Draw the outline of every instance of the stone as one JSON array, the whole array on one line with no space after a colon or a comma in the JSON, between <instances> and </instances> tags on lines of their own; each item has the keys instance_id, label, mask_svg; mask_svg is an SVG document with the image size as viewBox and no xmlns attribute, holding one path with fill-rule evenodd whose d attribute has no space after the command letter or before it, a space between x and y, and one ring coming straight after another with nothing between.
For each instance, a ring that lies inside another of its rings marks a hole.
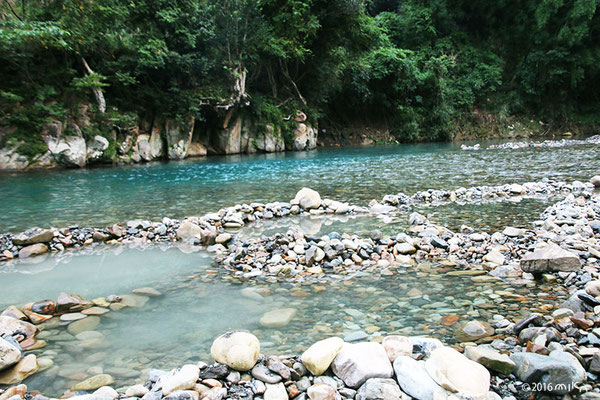
<instances>
[{"instance_id":1,"label":"stone","mask_svg":"<svg viewBox=\"0 0 600 400\"><path fill-rule=\"evenodd\" d=\"M296 308L286 308L284 309L279 309L270 311L266 313L260 318L259 322L261 326L269 328L280 328L288 325L296 314Z\"/></svg>"},{"instance_id":2,"label":"stone","mask_svg":"<svg viewBox=\"0 0 600 400\"><path fill-rule=\"evenodd\" d=\"M510 356L511 360L517 365L514 374L521 380L527 383L539 383L551 393L561 395L571 392L578 385L586 380L586 372L577 359L569 353L560 350L556 350L547 355L525 352L515 353Z\"/></svg>"},{"instance_id":3,"label":"stone","mask_svg":"<svg viewBox=\"0 0 600 400\"><path fill-rule=\"evenodd\" d=\"M178 239L185 241L190 241L201 238L202 232L202 228L198 225L186 220L182 222L176 233Z\"/></svg>"},{"instance_id":4,"label":"stone","mask_svg":"<svg viewBox=\"0 0 600 400\"><path fill-rule=\"evenodd\" d=\"M257 338L250 333L237 331L228 332L218 337L213 343L211 349L211 357L216 361L238 371L247 371L253 368L258 358L260 351L260 344Z\"/></svg>"},{"instance_id":5,"label":"stone","mask_svg":"<svg viewBox=\"0 0 600 400\"><path fill-rule=\"evenodd\" d=\"M27 338L32 338L38 333L38 328L34 325L28 322L23 321L7 316L0 316L0 336L4 337L11 336L23 335Z\"/></svg>"},{"instance_id":6,"label":"stone","mask_svg":"<svg viewBox=\"0 0 600 400\"><path fill-rule=\"evenodd\" d=\"M23 384L19 384L21 385L14 386L7 389L4 392L0 394L0 400L9 400L7 399L16 400L16 399L20 400L26 395L27 391L27 386Z\"/></svg>"},{"instance_id":7,"label":"stone","mask_svg":"<svg viewBox=\"0 0 600 400\"><path fill-rule=\"evenodd\" d=\"M188 364L183 366L177 371L170 374L161 376L160 381L162 388L163 395L167 396L171 393L178 390L187 390L193 388L199 378L200 370L197 365Z\"/></svg>"},{"instance_id":8,"label":"stone","mask_svg":"<svg viewBox=\"0 0 600 400\"><path fill-rule=\"evenodd\" d=\"M484 345L479 346L469 346L465 348L465 356L471 360L479 363L489 369L505 375L511 374L515 367L515 363L506 354L502 354L490 346Z\"/></svg>"},{"instance_id":9,"label":"stone","mask_svg":"<svg viewBox=\"0 0 600 400\"><path fill-rule=\"evenodd\" d=\"M119 397L119 396L118 392L114 389L108 386L102 386L95 391L94 390L93 395L99 397L103 399L108 399L113 400Z\"/></svg>"},{"instance_id":10,"label":"stone","mask_svg":"<svg viewBox=\"0 0 600 400\"><path fill-rule=\"evenodd\" d=\"M34 244L24 247L19 250L19 258L25 258L43 254L48 252L48 246L42 243L36 243L38 244Z\"/></svg>"},{"instance_id":11,"label":"stone","mask_svg":"<svg viewBox=\"0 0 600 400\"><path fill-rule=\"evenodd\" d=\"M299 151L306 150L310 150L315 148L317 143L317 130L308 124L306 123L299 123L297 127L293 133L294 140L292 144L292 150Z\"/></svg>"},{"instance_id":12,"label":"stone","mask_svg":"<svg viewBox=\"0 0 600 400\"><path fill-rule=\"evenodd\" d=\"M20 309L13 305L12 305L8 307L0 314L0 316L5 316L24 321L26 321L28 318Z\"/></svg>"},{"instance_id":13,"label":"stone","mask_svg":"<svg viewBox=\"0 0 600 400\"><path fill-rule=\"evenodd\" d=\"M222 400L227 394L227 389L222 387L216 387L210 389L205 392L204 393L202 399L205 400Z\"/></svg>"},{"instance_id":14,"label":"stone","mask_svg":"<svg viewBox=\"0 0 600 400\"><path fill-rule=\"evenodd\" d=\"M397 381L402 391L412 397L418 400L433 400L441 397L435 396L440 393L445 393L444 389L436 383L434 379L427 373L424 361L418 361L408 356L399 356L394 362L393 366Z\"/></svg>"},{"instance_id":15,"label":"stone","mask_svg":"<svg viewBox=\"0 0 600 400\"><path fill-rule=\"evenodd\" d=\"M595 280L588 282L585 287L585 289L586 293L594 297L599 297L600 295L600 280Z\"/></svg>"},{"instance_id":16,"label":"stone","mask_svg":"<svg viewBox=\"0 0 600 400\"><path fill-rule=\"evenodd\" d=\"M95 390L99 388L104 386L108 386L114 383L114 378L107 374L98 374L76 384L72 386L72 390L77 391L82 391Z\"/></svg>"},{"instance_id":17,"label":"stone","mask_svg":"<svg viewBox=\"0 0 600 400\"><path fill-rule=\"evenodd\" d=\"M215 243L220 244L224 244L228 242L232 239L232 235L228 233L222 233L218 235L217 235L215 239Z\"/></svg>"},{"instance_id":18,"label":"stone","mask_svg":"<svg viewBox=\"0 0 600 400\"><path fill-rule=\"evenodd\" d=\"M393 379L371 378L366 381L357 391L355 399L358 400L399 400L407 397L400 389L397 383Z\"/></svg>"},{"instance_id":19,"label":"stone","mask_svg":"<svg viewBox=\"0 0 600 400\"><path fill-rule=\"evenodd\" d=\"M391 378L393 375L393 369L386 352L382 344L371 342L364 343L345 343L341 350L339 351L332 364L332 369L335 375L342 379L346 385L352 388L357 388L370 378Z\"/></svg>"},{"instance_id":20,"label":"stone","mask_svg":"<svg viewBox=\"0 0 600 400\"><path fill-rule=\"evenodd\" d=\"M319 193L314 190L307 188L303 188L299 191L298 191L293 201L301 206L300 207L306 210L312 209L316 209L320 206L322 201Z\"/></svg>"},{"instance_id":21,"label":"stone","mask_svg":"<svg viewBox=\"0 0 600 400\"><path fill-rule=\"evenodd\" d=\"M412 244L408 243L397 243L394 247L395 250L400 254L412 254L416 253L416 249Z\"/></svg>"},{"instance_id":22,"label":"stone","mask_svg":"<svg viewBox=\"0 0 600 400\"><path fill-rule=\"evenodd\" d=\"M106 308L102 307L94 306L87 309L81 311L82 314L87 315L103 315L109 312L110 312L110 310Z\"/></svg>"},{"instance_id":23,"label":"stone","mask_svg":"<svg viewBox=\"0 0 600 400\"><path fill-rule=\"evenodd\" d=\"M85 139L80 136L65 136L58 138L50 136L44 138L51 154L58 163L67 167L76 167L83 168L86 164L87 152ZM73 123L74 131L81 133L79 127Z\"/></svg>"},{"instance_id":24,"label":"stone","mask_svg":"<svg viewBox=\"0 0 600 400\"><path fill-rule=\"evenodd\" d=\"M99 160L103 156L104 152L109 146L108 140L104 137L99 135L95 135L94 138L87 143L87 152L86 156L89 161L94 161Z\"/></svg>"},{"instance_id":25,"label":"stone","mask_svg":"<svg viewBox=\"0 0 600 400\"><path fill-rule=\"evenodd\" d=\"M27 230L18 234L14 236L12 240L14 244L23 246L28 245L40 243L47 243L51 241L54 236L54 231L49 230L36 227Z\"/></svg>"},{"instance_id":26,"label":"stone","mask_svg":"<svg viewBox=\"0 0 600 400\"><path fill-rule=\"evenodd\" d=\"M468 342L477 340L494 334L494 330L489 323L482 321L475 321L467 321L460 323L455 332L454 335L456 339L461 342Z\"/></svg>"},{"instance_id":27,"label":"stone","mask_svg":"<svg viewBox=\"0 0 600 400\"><path fill-rule=\"evenodd\" d=\"M4 370L13 365L17 364L21 358L21 351L16 346L0 337L0 371Z\"/></svg>"},{"instance_id":28,"label":"stone","mask_svg":"<svg viewBox=\"0 0 600 400\"><path fill-rule=\"evenodd\" d=\"M191 142L188 149L186 156L189 157L203 157L207 155L207 148L203 144L196 142Z\"/></svg>"},{"instance_id":29,"label":"stone","mask_svg":"<svg viewBox=\"0 0 600 400\"><path fill-rule=\"evenodd\" d=\"M506 236L511 237L516 237L523 236L526 232L526 230L524 229L512 227L506 227L503 231L502 233Z\"/></svg>"},{"instance_id":30,"label":"stone","mask_svg":"<svg viewBox=\"0 0 600 400\"><path fill-rule=\"evenodd\" d=\"M80 320L87 318L85 314L77 312L73 313L67 313L60 316L60 321L65 322L70 322Z\"/></svg>"},{"instance_id":31,"label":"stone","mask_svg":"<svg viewBox=\"0 0 600 400\"><path fill-rule=\"evenodd\" d=\"M129 398L132 397L142 397L150 391L144 386L140 384L139 384L129 387L125 392L125 397Z\"/></svg>"},{"instance_id":32,"label":"stone","mask_svg":"<svg viewBox=\"0 0 600 400\"><path fill-rule=\"evenodd\" d=\"M275 384L266 384L266 390L263 397L264 400L285 400L289 399L289 397L286 388L283 383L279 383Z\"/></svg>"},{"instance_id":33,"label":"stone","mask_svg":"<svg viewBox=\"0 0 600 400\"><path fill-rule=\"evenodd\" d=\"M68 325L67 329L70 334L76 335L82 332L88 331L92 331L97 328L100 323L100 318L96 316L88 316L86 318L72 322Z\"/></svg>"},{"instance_id":34,"label":"stone","mask_svg":"<svg viewBox=\"0 0 600 400\"><path fill-rule=\"evenodd\" d=\"M51 315L54 313L55 307L54 301L50 300L43 300L45 301L40 301L35 303L31 306L31 310L36 313L40 314Z\"/></svg>"},{"instance_id":35,"label":"stone","mask_svg":"<svg viewBox=\"0 0 600 400\"><path fill-rule=\"evenodd\" d=\"M251 373L253 377L263 382L273 384L278 383L282 380L282 376L273 372L265 365L261 363L258 363L252 368Z\"/></svg>"},{"instance_id":36,"label":"stone","mask_svg":"<svg viewBox=\"0 0 600 400\"><path fill-rule=\"evenodd\" d=\"M151 287L145 287L141 288L133 289L132 293L133 293L137 295L141 295L151 297L158 297L163 296L161 292Z\"/></svg>"},{"instance_id":37,"label":"stone","mask_svg":"<svg viewBox=\"0 0 600 400\"><path fill-rule=\"evenodd\" d=\"M581 269L581 262L578 256L566 250L555 244L551 244L547 246L526 254L522 258L520 263L522 271L533 273L538 273L558 271L575 271Z\"/></svg>"},{"instance_id":38,"label":"stone","mask_svg":"<svg viewBox=\"0 0 600 400\"><path fill-rule=\"evenodd\" d=\"M80 311L90 307L94 304L81 296L75 294L71 294L63 292L59 294L56 303L56 312L60 313L64 313Z\"/></svg>"},{"instance_id":39,"label":"stone","mask_svg":"<svg viewBox=\"0 0 600 400\"><path fill-rule=\"evenodd\" d=\"M494 264L500 265L504 264L505 260L505 256L501 253L498 251L493 250L485 255L483 258L484 261L490 262Z\"/></svg>"},{"instance_id":40,"label":"stone","mask_svg":"<svg viewBox=\"0 0 600 400\"><path fill-rule=\"evenodd\" d=\"M18 383L24 380L28 377L38 372L39 368L36 356L32 354L29 354L22 359L16 364L10 368L0 372L0 384L6 385L10 385Z\"/></svg>"},{"instance_id":41,"label":"stone","mask_svg":"<svg viewBox=\"0 0 600 400\"><path fill-rule=\"evenodd\" d=\"M382 344L387 354L389 359L392 363L400 356L411 355L412 353L413 347L412 343L408 337L396 335L384 337Z\"/></svg>"},{"instance_id":42,"label":"stone","mask_svg":"<svg viewBox=\"0 0 600 400\"><path fill-rule=\"evenodd\" d=\"M595 187L597 188L600 187L600 175L595 175L590 179L590 183Z\"/></svg>"},{"instance_id":43,"label":"stone","mask_svg":"<svg viewBox=\"0 0 600 400\"><path fill-rule=\"evenodd\" d=\"M311 386L307 389L307 394L310 400L336 400L336 389L328 384L322 383L318 383Z\"/></svg>"},{"instance_id":44,"label":"stone","mask_svg":"<svg viewBox=\"0 0 600 400\"><path fill-rule=\"evenodd\" d=\"M310 346L301 356L302 363L312 374L317 376L323 374L330 366L336 356L343 346L345 341L338 337L332 337L317 342Z\"/></svg>"},{"instance_id":45,"label":"stone","mask_svg":"<svg viewBox=\"0 0 600 400\"><path fill-rule=\"evenodd\" d=\"M470 360L462 354L449 347L442 347L433 351L425 363L425 368L429 375L442 387L450 391L466 396L484 396L489 392L490 384L490 374L486 368L479 364Z\"/></svg>"}]
</instances>

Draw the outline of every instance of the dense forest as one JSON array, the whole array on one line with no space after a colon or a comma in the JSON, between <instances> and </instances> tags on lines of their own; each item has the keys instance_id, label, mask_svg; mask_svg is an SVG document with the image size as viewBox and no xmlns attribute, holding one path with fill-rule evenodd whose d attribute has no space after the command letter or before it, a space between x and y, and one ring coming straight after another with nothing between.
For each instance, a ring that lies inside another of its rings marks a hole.
<instances>
[{"instance_id":1,"label":"dense forest","mask_svg":"<svg viewBox=\"0 0 600 400\"><path fill-rule=\"evenodd\" d=\"M339 129L354 125L386 125L398 141L447 140L463 125L476 122L477 115L517 116L559 124L575 123L594 124L600 120L600 21L599 0L507 0L485 1L443 0L101 0L0 0L0 125L11 128L1 135L2 143L27 143L20 152L34 154L43 143L39 137L45 123L80 119L84 103L87 121L79 133L85 137L100 135L110 138L158 118L180 120L192 117L196 123L221 124L232 110L255 122L256 127L272 126L284 135L299 109L322 128Z\"/></svg>"}]
</instances>

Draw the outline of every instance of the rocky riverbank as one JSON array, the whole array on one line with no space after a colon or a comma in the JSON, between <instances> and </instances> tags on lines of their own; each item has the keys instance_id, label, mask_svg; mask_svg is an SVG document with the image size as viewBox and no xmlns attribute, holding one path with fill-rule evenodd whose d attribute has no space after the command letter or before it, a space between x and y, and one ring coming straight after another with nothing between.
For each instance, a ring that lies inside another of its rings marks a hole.
<instances>
[{"instance_id":1,"label":"rocky riverbank","mask_svg":"<svg viewBox=\"0 0 600 400\"><path fill-rule=\"evenodd\" d=\"M216 265L231 271L233 279L256 279L325 285L342 277L369 272L387 276L432 262L477 280L502 278L524 283L538 278L564 287L571 296L561 304L546 303L526 318L512 321L500 315L487 320L466 320L459 324L449 316L441 322L454 328L454 349L436 340L394 335L370 337L372 342L358 343L360 337L333 338L314 344L300 356L262 357L257 337L246 333L227 334L214 342L211 354L218 364L190 364L174 371L152 371L144 384L112 390L112 375L101 373L78 382L67 396L78 394L83 399L113 399L127 397L185 399L261 398L266 399L310 398L314 399L396 399L408 396L421 400L450 397L487 399L525 397L534 391L559 395L572 392L583 398L599 398L598 376L600 369L600 284L598 266L600 255L600 197L589 184L541 182L532 184L483 187L446 192L426 191L409 197L401 194L387 197L364 208L321 199L317 192L304 189L289 203L240 205L198 218L170 223L164 220L157 236L149 237L160 225L129 224L120 238L110 237L104 240L126 243L179 239L206 245L216 253ZM457 233L429 221L417 212L409 215L410 230L388 238L375 231L368 237L333 234L313 238L296 231L242 242L224 228L236 229L254 220L292 214L365 213L376 215L408 209L414 202L478 201L515 195L568 193L565 199L549 207L529 229L511 228L490 234L465 227ZM0 382L14 385L41 369L53 366L46 360L39 361L33 353L22 358L21 349L31 353L44 343L37 332L50 323L66 326L67 334L88 336L79 340L97 341L93 326L103 313L137 303L159 293L146 288L144 293L90 301L74 295L61 294L56 302L47 300L5 310L0 320L2 343ZM38 230L4 237L8 252L19 254L31 246L64 243L64 232ZM285 326L294 315L286 309L264 314L260 323L265 326ZM29 395L24 385L16 385L0 394L0 400L17 400ZM100 231L84 232L79 245L92 244Z\"/></svg>"}]
</instances>

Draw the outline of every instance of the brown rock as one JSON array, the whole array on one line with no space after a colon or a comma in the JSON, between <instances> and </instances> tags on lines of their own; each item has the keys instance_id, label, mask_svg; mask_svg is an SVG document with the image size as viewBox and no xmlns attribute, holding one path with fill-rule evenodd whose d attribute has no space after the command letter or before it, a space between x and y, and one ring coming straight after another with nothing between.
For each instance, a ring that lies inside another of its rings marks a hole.
<instances>
[{"instance_id":1,"label":"brown rock","mask_svg":"<svg viewBox=\"0 0 600 400\"><path fill-rule=\"evenodd\" d=\"M34 374L39 370L39 366L35 355L31 354L26 356L18 363L13 367L7 370L0 373L0 384L10 385L18 383L22 381L28 377Z\"/></svg>"},{"instance_id":2,"label":"brown rock","mask_svg":"<svg viewBox=\"0 0 600 400\"><path fill-rule=\"evenodd\" d=\"M25 247L20 250L19 253L19 258L25 258L43 254L47 252L48 252L48 248L45 244L39 243L35 244L33 244Z\"/></svg>"},{"instance_id":3,"label":"brown rock","mask_svg":"<svg viewBox=\"0 0 600 400\"><path fill-rule=\"evenodd\" d=\"M59 294L56 303L56 312L60 313L64 313L78 311L91 307L93 303L86 299L78 295L74 294L64 293L64 292Z\"/></svg>"},{"instance_id":4,"label":"brown rock","mask_svg":"<svg viewBox=\"0 0 600 400\"><path fill-rule=\"evenodd\" d=\"M52 316L50 315L39 314L32 311L25 311L25 314L33 324L38 325L52 318Z\"/></svg>"},{"instance_id":5,"label":"brown rock","mask_svg":"<svg viewBox=\"0 0 600 400\"><path fill-rule=\"evenodd\" d=\"M55 305L54 301L50 300L42 300L44 301L37 302L32 305L31 308L32 311L39 314L44 314L49 315L53 314L55 309Z\"/></svg>"},{"instance_id":6,"label":"brown rock","mask_svg":"<svg viewBox=\"0 0 600 400\"><path fill-rule=\"evenodd\" d=\"M21 336L21 341L26 338L33 338L37 334L38 330L34 325L28 322L23 321L7 316L0 316L0 336L12 336L16 338Z\"/></svg>"},{"instance_id":7,"label":"brown rock","mask_svg":"<svg viewBox=\"0 0 600 400\"><path fill-rule=\"evenodd\" d=\"M46 230L39 228L32 228L28 230L18 234L13 239L13 243L17 245L27 245L50 242L54 238L54 233L50 230Z\"/></svg>"},{"instance_id":8,"label":"brown rock","mask_svg":"<svg viewBox=\"0 0 600 400\"><path fill-rule=\"evenodd\" d=\"M0 400L6 400L14 396L18 396L22 399L24 397L27 391L27 386L23 384L19 384L21 385L14 386L7 389L4 393L0 394Z\"/></svg>"},{"instance_id":9,"label":"brown rock","mask_svg":"<svg viewBox=\"0 0 600 400\"><path fill-rule=\"evenodd\" d=\"M1 316L5 316L10 317L20 320L27 320L27 316L20 310L16 307L16 306L12 305L8 307L0 314Z\"/></svg>"}]
</instances>

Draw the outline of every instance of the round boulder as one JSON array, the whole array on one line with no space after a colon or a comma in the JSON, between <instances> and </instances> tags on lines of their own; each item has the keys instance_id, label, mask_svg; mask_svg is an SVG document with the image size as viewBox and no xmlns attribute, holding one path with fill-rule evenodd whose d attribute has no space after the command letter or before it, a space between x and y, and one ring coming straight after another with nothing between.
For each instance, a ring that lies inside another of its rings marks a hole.
<instances>
[{"instance_id":1,"label":"round boulder","mask_svg":"<svg viewBox=\"0 0 600 400\"><path fill-rule=\"evenodd\" d=\"M248 332L236 331L228 332L218 337L213 343L211 347L211 355L214 360L228 366L235 370L242 371L247 371L253 368L258 358L260 350L260 343L256 336Z\"/></svg>"},{"instance_id":2,"label":"round boulder","mask_svg":"<svg viewBox=\"0 0 600 400\"><path fill-rule=\"evenodd\" d=\"M320 206L322 201L320 196L318 192L309 188L303 188L295 195L294 202L298 204L302 208L307 210L310 209L315 209Z\"/></svg>"}]
</instances>

